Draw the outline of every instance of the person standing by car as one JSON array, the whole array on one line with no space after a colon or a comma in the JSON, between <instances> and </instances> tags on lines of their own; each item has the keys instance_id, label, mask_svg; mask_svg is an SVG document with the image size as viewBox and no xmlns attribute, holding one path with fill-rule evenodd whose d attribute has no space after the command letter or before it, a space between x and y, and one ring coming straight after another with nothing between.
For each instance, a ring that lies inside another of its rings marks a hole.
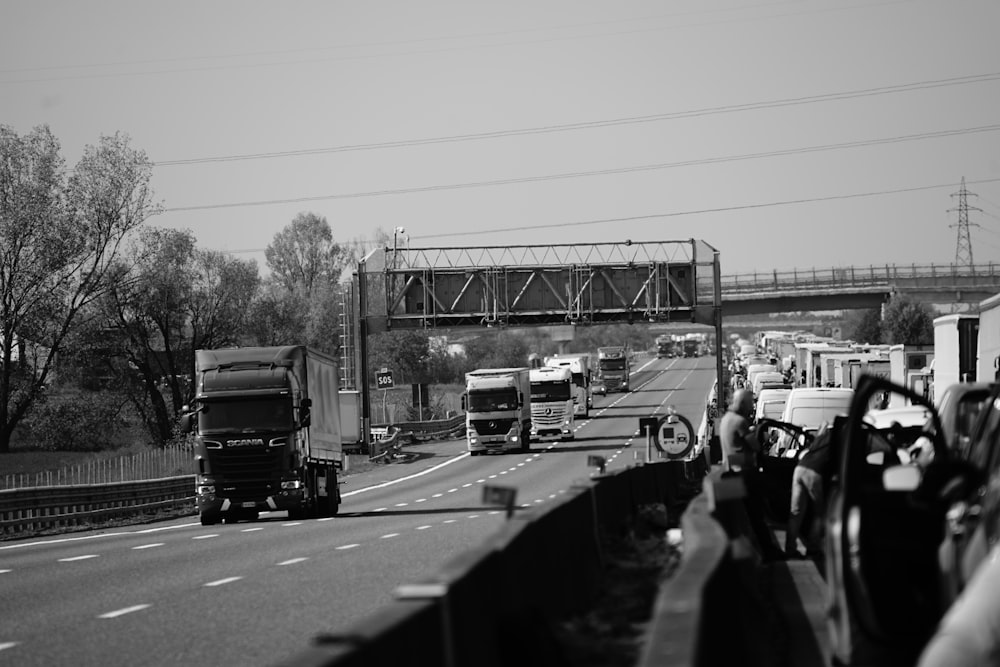
<instances>
[{"instance_id":1,"label":"person standing by car","mask_svg":"<svg viewBox=\"0 0 1000 667\"><path fill-rule=\"evenodd\" d=\"M761 549L761 554L765 560L780 560L784 558L784 554L774 542L766 522L765 515L764 491L757 459L761 448L751 428L751 417L753 409L753 396L749 390L741 389L734 392L729 408L720 420L719 429L720 444L722 451L722 464L729 474L736 474L742 477L746 490L746 509L753 535Z\"/></svg>"},{"instance_id":2,"label":"person standing by car","mask_svg":"<svg viewBox=\"0 0 1000 667\"><path fill-rule=\"evenodd\" d=\"M822 534L826 503L825 490L832 473L833 461L832 451L833 427L828 423L822 426L813 440L800 454L793 472L789 515L785 537L785 553L788 558L800 558L797 542L801 538L806 549L806 556L814 559L823 557L823 547Z\"/></svg>"}]
</instances>

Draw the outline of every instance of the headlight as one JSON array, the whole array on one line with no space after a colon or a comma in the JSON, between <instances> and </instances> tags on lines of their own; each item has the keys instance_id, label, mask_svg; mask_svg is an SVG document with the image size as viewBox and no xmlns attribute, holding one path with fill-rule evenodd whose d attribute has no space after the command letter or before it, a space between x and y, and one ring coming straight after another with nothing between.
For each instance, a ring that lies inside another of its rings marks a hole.
<instances>
[{"instance_id":1,"label":"headlight","mask_svg":"<svg viewBox=\"0 0 1000 667\"><path fill-rule=\"evenodd\" d=\"M302 488L302 482L299 480L291 480L287 481L281 481L281 490L296 490Z\"/></svg>"},{"instance_id":2,"label":"headlight","mask_svg":"<svg viewBox=\"0 0 1000 667\"><path fill-rule=\"evenodd\" d=\"M209 495L215 493L215 485L200 485L196 487L196 495Z\"/></svg>"}]
</instances>

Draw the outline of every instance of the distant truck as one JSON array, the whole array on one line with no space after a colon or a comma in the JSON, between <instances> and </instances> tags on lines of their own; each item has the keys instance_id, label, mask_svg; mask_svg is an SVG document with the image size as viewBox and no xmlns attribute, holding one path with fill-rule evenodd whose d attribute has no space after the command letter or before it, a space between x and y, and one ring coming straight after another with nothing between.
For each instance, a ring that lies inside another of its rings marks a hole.
<instances>
[{"instance_id":1,"label":"distant truck","mask_svg":"<svg viewBox=\"0 0 1000 667\"><path fill-rule=\"evenodd\" d=\"M933 319L934 333L933 388L933 400L936 402L949 385L960 382L975 382L977 378L977 368L979 316L970 314L950 314Z\"/></svg>"},{"instance_id":2,"label":"distant truck","mask_svg":"<svg viewBox=\"0 0 1000 667\"><path fill-rule=\"evenodd\" d=\"M686 338L682 343L683 349L683 356L686 358L695 358L701 355L701 345L699 340L690 338Z\"/></svg>"},{"instance_id":3,"label":"distant truck","mask_svg":"<svg viewBox=\"0 0 1000 667\"><path fill-rule=\"evenodd\" d=\"M657 351L657 358L673 358L676 354L674 341L671 335L667 334L664 334L657 337L655 340Z\"/></svg>"},{"instance_id":4,"label":"distant truck","mask_svg":"<svg viewBox=\"0 0 1000 667\"><path fill-rule=\"evenodd\" d=\"M573 394L572 374L567 367L546 367L531 368L530 375L532 437L543 437L552 436L559 437L563 440L573 440L575 424Z\"/></svg>"},{"instance_id":5,"label":"distant truck","mask_svg":"<svg viewBox=\"0 0 1000 667\"><path fill-rule=\"evenodd\" d=\"M471 456L493 451L516 451L527 452L530 448L532 424L530 369L525 368L478 369L465 374L466 385L461 404L466 411L467 446Z\"/></svg>"},{"instance_id":6,"label":"distant truck","mask_svg":"<svg viewBox=\"0 0 1000 667\"><path fill-rule=\"evenodd\" d=\"M577 355L557 355L544 358L545 366L568 368L572 374L574 389L574 415L589 417L589 409L593 407L591 386L592 376L589 355L581 354Z\"/></svg>"},{"instance_id":7,"label":"distant truck","mask_svg":"<svg viewBox=\"0 0 1000 667\"><path fill-rule=\"evenodd\" d=\"M203 526L243 518L256 519L261 510L286 510L291 518L335 515L341 502L337 471L343 469L343 458L339 400L339 376L336 358L300 345L276 347L253 347L195 351L195 401L181 418L181 429L194 434L196 504Z\"/></svg>"},{"instance_id":8,"label":"distant truck","mask_svg":"<svg viewBox=\"0 0 1000 667\"><path fill-rule=\"evenodd\" d=\"M630 363L628 351L625 346L608 346L598 348L597 384L601 385L606 393L615 392L630 392Z\"/></svg>"}]
</instances>

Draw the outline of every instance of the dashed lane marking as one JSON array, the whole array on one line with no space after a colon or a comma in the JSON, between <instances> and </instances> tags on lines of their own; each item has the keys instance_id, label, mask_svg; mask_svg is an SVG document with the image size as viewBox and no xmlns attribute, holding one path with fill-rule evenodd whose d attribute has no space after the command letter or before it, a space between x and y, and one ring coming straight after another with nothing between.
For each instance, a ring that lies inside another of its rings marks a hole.
<instances>
[{"instance_id":1,"label":"dashed lane marking","mask_svg":"<svg viewBox=\"0 0 1000 667\"><path fill-rule=\"evenodd\" d=\"M352 543L354 544L348 544L336 547L335 549L338 550L347 550L359 547L361 545L357 543Z\"/></svg>"},{"instance_id":2,"label":"dashed lane marking","mask_svg":"<svg viewBox=\"0 0 1000 667\"><path fill-rule=\"evenodd\" d=\"M277 563L278 566L283 566L295 564L309 560L305 557L297 557L299 558L294 558Z\"/></svg>"},{"instance_id":3,"label":"dashed lane marking","mask_svg":"<svg viewBox=\"0 0 1000 667\"><path fill-rule=\"evenodd\" d=\"M100 557L96 554L91 554L87 555L83 555L74 557L70 557L59 559L58 558L58 562L73 562L91 559Z\"/></svg>"},{"instance_id":4,"label":"dashed lane marking","mask_svg":"<svg viewBox=\"0 0 1000 667\"><path fill-rule=\"evenodd\" d=\"M198 540L209 539L214 538L220 536L217 534L208 534L206 535L200 535L194 536L193 535L192 540Z\"/></svg>"},{"instance_id":5,"label":"dashed lane marking","mask_svg":"<svg viewBox=\"0 0 1000 667\"><path fill-rule=\"evenodd\" d=\"M99 615L98 618L105 619L113 619L128 614L140 611L149 608L151 604L139 604Z\"/></svg>"},{"instance_id":6,"label":"dashed lane marking","mask_svg":"<svg viewBox=\"0 0 1000 667\"><path fill-rule=\"evenodd\" d=\"M142 550L164 546L165 543L151 543L149 544L139 545L131 548L134 550Z\"/></svg>"},{"instance_id":7,"label":"dashed lane marking","mask_svg":"<svg viewBox=\"0 0 1000 667\"><path fill-rule=\"evenodd\" d=\"M390 533L381 536L380 539L387 539L399 536L399 533Z\"/></svg>"},{"instance_id":8,"label":"dashed lane marking","mask_svg":"<svg viewBox=\"0 0 1000 667\"><path fill-rule=\"evenodd\" d=\"M242 579L242 576L234 576L206 583L202 586L207 587L215 587L225 585Z\"/></svg>"}]
</instances>

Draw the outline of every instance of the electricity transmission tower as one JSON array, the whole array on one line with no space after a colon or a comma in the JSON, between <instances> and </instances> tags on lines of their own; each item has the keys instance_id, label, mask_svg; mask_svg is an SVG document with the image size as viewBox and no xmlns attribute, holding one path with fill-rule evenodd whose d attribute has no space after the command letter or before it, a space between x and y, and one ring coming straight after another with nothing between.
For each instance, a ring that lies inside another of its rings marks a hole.
<instances>
[{"instance_id":1,"label":"electricity transmission tower","mask_svg":"<svg viewBox=\"0 0 1000 667\"><path fill-rule=\"evenodd\" d=\"M958 222L948 226L958 227L955 258L955 265L973 267L973 253L969 229L970 225L968 215L969 210L982 211L978 208L969 206L967 200L968 194L976 195L967 191L963 176L959 192L949 195L953 197L958 197L958 207L949 209L947 212L958 211ZM975 222L971 226L978 226Z\"/></svg>"}]
</instances>

